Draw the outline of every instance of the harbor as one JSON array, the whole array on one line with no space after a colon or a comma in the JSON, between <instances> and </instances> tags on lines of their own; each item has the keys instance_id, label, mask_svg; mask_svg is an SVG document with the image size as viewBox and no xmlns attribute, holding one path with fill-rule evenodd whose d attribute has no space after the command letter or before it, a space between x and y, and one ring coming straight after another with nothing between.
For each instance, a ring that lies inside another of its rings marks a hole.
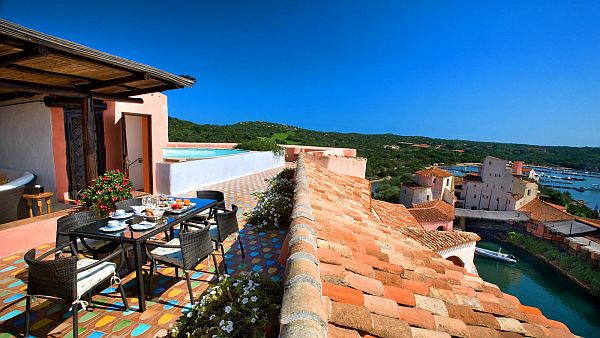
<instances>
[{"instance_id":1,"label":"harbor","mask_svg":"<svg viewBox=\"0 0 600 338\"><path fill-rule=\"evenodd\" d=\"M600 207L600 173L596 173L585 171L578 171L567 169L550 168L546 167L533 166L533 168L539 176L539 182L545 186L553 188L563 192L569 192L574 200L583 200L589 208L593 209L597 206ZM468 165L466 166L454 166L442 167L458 177L461 177L469 173L476 173L478 168L474 165Z\"/></svg>"},{"instance_id":2,"label":"harbor","mask_svg":"<svg viewBox=\"0 0 600 338\"><path fill-rule=\"evenodd\" d=\"M597 298L593 297L586 291L552 268L526 253L503 244L495 240L486 238L477 243L478 247L497 252L501 247L501 252L514 256L518 259L517 263L502 262L479 256L475 256L475 264L479 274L483 279L499 286L503 291L519 298L523 304L538 307L551 319L558 319L567 324L574 334L586 337L598 337L600 333L600 323L597 319L597 315L600 311L600 303Z\"/></svg>"}]
</instances>

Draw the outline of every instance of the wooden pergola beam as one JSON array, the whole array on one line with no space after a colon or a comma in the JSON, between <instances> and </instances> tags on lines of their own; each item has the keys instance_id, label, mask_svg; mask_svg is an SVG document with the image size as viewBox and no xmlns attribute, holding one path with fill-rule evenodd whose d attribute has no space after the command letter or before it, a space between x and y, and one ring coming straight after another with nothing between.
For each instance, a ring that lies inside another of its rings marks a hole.
<instances>
[{"instance_id":1,"label":"wooden pergola beam","mask_svg":"<svg viewBox=\"0 0 600 338\"><path fill-rule=\"evenodd\" d=\"M88 83L95 83L100 81L93 78L82 76L70 74L56 72L44 70L15 64L10 64L12 65L7 65L2 68L4 68L26 73L44 76L55 77L60 78L71 79L77 81L82 81Z\"/></svg>"},{"instance_id":2,"label":"wooden pergola beam","mask_svg":"<svg viewBox=\"0 0 600 338\"><path fill-rule=\"evenodd\" d=\"M108 87L126 84L127 83L137 81L146 80L150 79L150 74L145 73L141 75L136 74L109 80L99 82L95 83L82 85L77 87L78 89L87 90L95 90Z\"/></svg>"},{"instance_id":3,"label":"wooden pergola beam","mask_svg":"<svg viewBox=\"0 0 600 338\"><path fill-rule=\"evenodd\" d=\"M18 62L32 59L48 55L48 49L43 46L37 46L29 50L23 50L23 51L10 54L2 56L0 56L0 67L12 64Z\"/></svg>"},{"instance_id":4,"label":"wooden pergola beam","mask_svg":"<svg viewBox=\"0 0 600 338\"><path fill-rule=\"evenodd\" d=\"M169 84L164 84L166 85L161 85L153 87L133 90L120 94L118 95L128 96L126 97L140 95L149 93L160 92L168 90L177 89L182 87L180 86Z\"/></svg>"},{"instance_id":5,"label":"wooden pergola beam","mask_svg":"<svg viewBox=\"0 0 600 338\"><path fill-rule=\"evenodd\" d=\"M68 97L85 98L90 97L102 100L136 103L143 103L143 99L139 98L131 98L126 96L95 93L88 91L74 89L69 87L57 86L53 86L16 80L0 79L0 87L13 89L26 92L30 92L54 95Z\"/></svg>"}]
</instances>

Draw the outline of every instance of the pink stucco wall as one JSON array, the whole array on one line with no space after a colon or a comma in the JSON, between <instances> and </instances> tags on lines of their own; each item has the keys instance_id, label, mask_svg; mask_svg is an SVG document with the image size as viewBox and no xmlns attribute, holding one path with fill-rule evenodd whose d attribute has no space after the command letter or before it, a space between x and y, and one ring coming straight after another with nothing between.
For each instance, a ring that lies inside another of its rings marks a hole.
<instances>
[{"instance_id":1,"label":"pink stucco wall","mask_svg":"<svg viewBox=\"0 0 600 338\"><path fill-rule=\"evenodd\" d=\"M326 155L321 152L308 152L305 156L315 163L334 172L345 175L365 178L367 160L362 158L338 156L332 155Z\"/></svg>"},{"instance_id":2,"label":"pink stucco wall","mask_svg":"<svg viewBox=\"0 0 600 338\"><path fill-rule=\"evenodd\" d=\"M282 145L283 148L286 149L286 161L291 162L296 161L299 153L317 152L321 152L328 155L334 155L348 157L356 157L356 149L346 148L320 147L316 146L294 145Z\"/></svg>"},{"instance_id":3,"label":"pink stucco wall","mask_svg":"<svg viewBox=\"0 0 600 338\"><path fill-rule=\"evenodd\" d=\"M116 102L112 103L114 108L114 114L110 114L105 120L105 128L109 128L119 135L121 134L121 125L119 123L123 113L130 113L150 116L151 122L151 143L152 151L151 172L156 173L156 164L162 161L162 149L168 146L168 117L167 96L161 93L154 93L138 96L144 100L143 104ZM115 137L109 140L105 140L108 158L110 150L120 155L115 157L111 160L114 165L118 157L119 164L122 159L121 141L121 137ZM154 173L152 182L153 190L156 191L156 176Z\"/></svg>"},{"instance_id":4,"label":"pink stucco wall","mask_svg":"<svg viewBox=\"0 0 600 338\"><path fill-rule=\"evenodd\" d=\"M53 243L56 238L56 225L57 219L67 214L68 210L63 210L49 214L46 214L32 218L20 220L0 225L0 237L4 243L0 247L0 258L19 252L27 250L46 243Z\"/></svg>"},{"instance_id":5,"label":"pink stucco wall","mask_svg":"<svg viewBox=\"0 0 600 338\"><path fill-rule=\"evenodd\" d=\"M67 162L67 157L65 133L65 126L64 109L54 107L50 109L51 113L52 131L53 154L55 173L55 196L58 202L63 202L68 196L68 185Z\"/></svg>"}]
</instances>

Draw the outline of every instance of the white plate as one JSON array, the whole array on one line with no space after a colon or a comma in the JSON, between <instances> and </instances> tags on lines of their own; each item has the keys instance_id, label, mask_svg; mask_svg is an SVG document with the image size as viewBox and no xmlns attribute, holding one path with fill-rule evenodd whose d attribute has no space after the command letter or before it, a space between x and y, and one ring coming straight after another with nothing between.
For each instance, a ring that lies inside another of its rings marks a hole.
<instances>
[{"instance_id":1,"label":"white plate","mask_svg":"<svg viewBox=\"0 0 600 338\"><path fill-rule=\"evenodd\" d=\"M114 215L114 214L109 216L110 218L115 219L126 219L133 216L135 214L133 213L125 213L122 215Z\"/></svg>"},{"instance_id":2,"label":"white plate","mask_svg":"<svg viewBox=\"0 0 600 338\"><path fill-rule=\"evenodd\" d=\"M140 222L142 223L134 224L131 226L133 230L145 230L150 229L156 226L157 223L147 222Z\"/></svg>"},{"instance_id":3,"label":"white plate","mask_svg":"<svg viewBox=\"0 0 600 338\"><path fill-rule=\"evenodd\" d=\"M116 232L121 231L126 228L127 228L128 224L126 223L121 223L120 226L116 227L108 227L108 226L100 228L101 231L108 232Z\"/></svg>"},{"instance_id":4,"label":"white plate","mask_svg":"<svg viewBox=\"0 0 600 338\"><path fill-rule=\"evenodd\" d=\"M182 213L187 211L194 207L195 207L196 203L190 203L190 205L189 206L185 206L181 209L174 209L168 210L168 212L176 214Z\"/></svg>"}]
</instances>

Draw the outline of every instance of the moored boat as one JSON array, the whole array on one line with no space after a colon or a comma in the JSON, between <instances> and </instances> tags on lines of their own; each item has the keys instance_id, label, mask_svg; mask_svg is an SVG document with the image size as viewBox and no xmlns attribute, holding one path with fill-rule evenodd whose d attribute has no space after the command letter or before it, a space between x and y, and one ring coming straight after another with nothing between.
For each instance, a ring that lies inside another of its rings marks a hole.
<instances>
[{"instance_id":1,"label":"moored boat","mask_svg":"<svg viewBox=\"0 0 600 338\"><path fill-rule=\"evenodd\" d=\"M500 248L497 252L490 250L477 247L475 249L475 254L479 256L495 260L512 263L517 263L518 261L516 257L512 255L503 253L501 253L501 249Z\"/></svg>"}]
</instances>

